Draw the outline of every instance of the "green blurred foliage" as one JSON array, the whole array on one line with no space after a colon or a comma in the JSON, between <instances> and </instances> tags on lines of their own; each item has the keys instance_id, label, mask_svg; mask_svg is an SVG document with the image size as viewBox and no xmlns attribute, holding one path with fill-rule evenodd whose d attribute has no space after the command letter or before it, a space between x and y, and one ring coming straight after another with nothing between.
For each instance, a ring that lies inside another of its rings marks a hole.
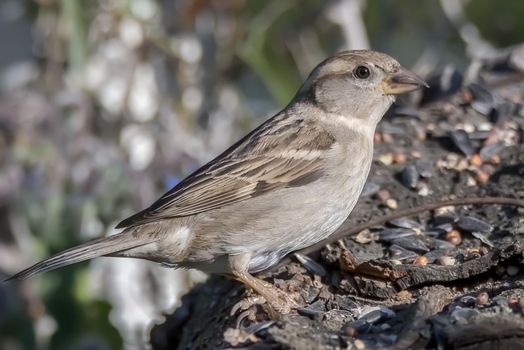
<instances>
[{"instance_id":1,"label":"green blurred foliage","mask_svg":"<svg viewBox=\"0 0 524 350\"><path fill-rule=\"evenodd\" d=\"M501 48L517 44L522 43L524 36L524 22L522 19L524 16L524 2L520 1L506 1L472 0L467 2L465 10L468 17L477 27L486 39L496 46Z\"/></svg>"}]
</instances>

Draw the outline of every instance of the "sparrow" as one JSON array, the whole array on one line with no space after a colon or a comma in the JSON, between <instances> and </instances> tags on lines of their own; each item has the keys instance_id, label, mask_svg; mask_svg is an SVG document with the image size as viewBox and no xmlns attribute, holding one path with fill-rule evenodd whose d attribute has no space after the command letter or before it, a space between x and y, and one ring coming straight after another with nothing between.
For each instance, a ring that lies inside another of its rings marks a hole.
<instances>
[{"instance_id":1,"label":"sparrow","mask_svg":"<svg viewBox=\"0 0 524 350\"><path fill-rule=\"evenodd\" d=\"M122 232L106 237L97 239L61 252L18 273L8 279L23 279L35 274L102 256L140 258L177 268L195 268L208 273L228 275L252 289L279 313L287 313L298 306L285 292L252 275L276 264L287 254L314 244L330 236L347 218L356 204L368 176L373 156L373 136L378 123L395 100L396 96L428 85L423 80L386 54L368 50L341 52L321 62L311 73L292 100L284 109L255 129L217 157L191 174L147 208L124 220L116 226Z\"/></svg>"}]
</instances>

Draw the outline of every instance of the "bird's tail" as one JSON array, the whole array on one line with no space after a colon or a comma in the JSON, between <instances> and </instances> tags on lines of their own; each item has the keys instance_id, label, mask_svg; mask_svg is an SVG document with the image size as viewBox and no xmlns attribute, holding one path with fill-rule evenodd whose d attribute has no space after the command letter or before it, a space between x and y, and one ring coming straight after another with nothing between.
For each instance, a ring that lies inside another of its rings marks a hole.
<instances>
[{"instance_id":1,"label":"bird's tail","mask_svg":"<svg viewBox=\"0 0 524 350\"><path fill-rule=\"evenodd\" d=\"M98 257L116 253L148 244L159 239L154 235L132 235L128 230L121 233L93 240L59 253L11 276L6 281L17 279L21 280L37 274Z\"/></svg>"}]
</instances>

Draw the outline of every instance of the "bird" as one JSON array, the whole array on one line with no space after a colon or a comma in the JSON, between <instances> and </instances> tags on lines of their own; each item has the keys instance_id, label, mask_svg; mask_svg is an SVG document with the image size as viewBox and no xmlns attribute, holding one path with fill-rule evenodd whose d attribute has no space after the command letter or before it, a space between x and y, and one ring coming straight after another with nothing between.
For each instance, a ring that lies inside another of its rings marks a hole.
<instances>
[{"instance_id":1,"label":"bird","mask_svg":"<svg viewBox=\"0 0 524 350\"><path fill-rule=\"evenodd\" d=\"M116 227L121 232L85 243L56 254L16 274L8 279L24 279L36 274L102 256L144 259L176 268L194 268L209 273L229 276L251 289L279 313L286 314L297 308L297 303L285 293L270 283L253 275L275 265L287 254L312 245L330 236L347 218L355 206L369 174L373 156L373 138L377 125L398 95L428 86L419 76L405 68L389 55L371 50L354 50L340 52L324 60L314 68L288 105L215 158L188 176L145 209L120 222Z\"/></svg>"}]
</instances>

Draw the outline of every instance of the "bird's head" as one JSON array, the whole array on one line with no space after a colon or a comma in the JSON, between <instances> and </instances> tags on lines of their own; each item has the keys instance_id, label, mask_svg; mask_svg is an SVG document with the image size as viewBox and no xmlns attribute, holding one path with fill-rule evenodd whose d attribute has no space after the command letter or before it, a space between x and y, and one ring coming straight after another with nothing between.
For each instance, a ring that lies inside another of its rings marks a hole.
<instances>
[{"instance_id":1,"label":"bird's head","mask_svg":"<svg viewBox=\"0 0 524 350\"><path fill-rule=\"evenodd\" d=\"M385 54L369 50L344 51L325 60L314 69L299 91L297 99L306 98L328 113L351 118L361 119L376 124L395 100L396 95L412 91L427 85L423 80L414 73L404 68L393 58Z\"/></svg>"}]
</instances>

